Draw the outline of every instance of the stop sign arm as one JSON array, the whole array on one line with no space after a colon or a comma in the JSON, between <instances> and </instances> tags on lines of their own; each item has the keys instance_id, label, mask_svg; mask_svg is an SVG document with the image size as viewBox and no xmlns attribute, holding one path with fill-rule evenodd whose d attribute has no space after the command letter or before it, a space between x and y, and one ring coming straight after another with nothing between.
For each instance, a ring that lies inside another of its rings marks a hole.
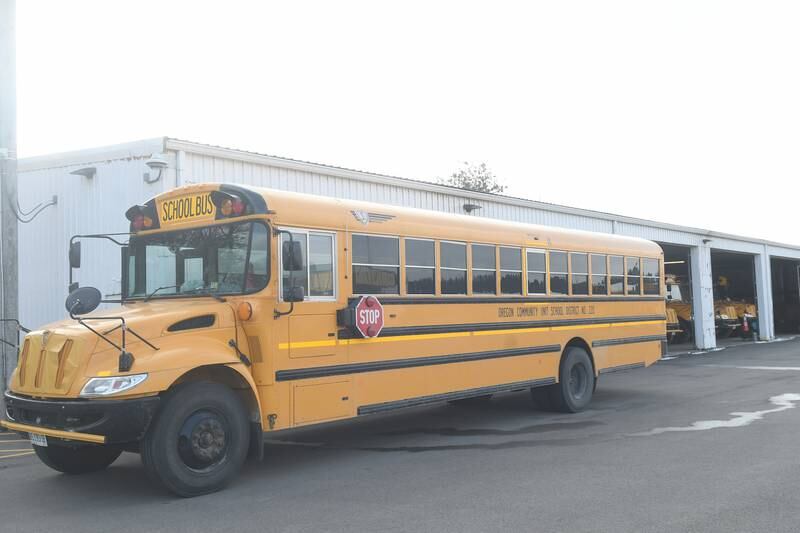
<instances>
[{"instance_id":1,"label":"stop sign arm","mask_svg":"<svg viewBox=\"0 0 800 533\"><path fill-rule=\"evenodd\" d=\"M337 323L340 327L345 328L345 336L351 336L357 338L369 338L379 336L384 324L384 316L383 307L377 297L373 296L360 296L362 297L350 299L346 308L337 311Z\"/></svg>"}]
</instances>

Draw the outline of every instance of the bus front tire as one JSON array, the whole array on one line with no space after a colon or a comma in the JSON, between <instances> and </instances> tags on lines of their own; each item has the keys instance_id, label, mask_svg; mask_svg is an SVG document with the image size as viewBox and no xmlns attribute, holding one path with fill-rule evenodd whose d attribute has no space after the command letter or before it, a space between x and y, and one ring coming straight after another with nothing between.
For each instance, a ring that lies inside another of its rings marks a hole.
<instances>
[{"instance_id":1,"label":"bus front tire","mask_svg":"<svg viewBox=\"0 0 800 533\"><path fill-rule=\"evenodd\" d=\"M99 471L108 467L119 457L122 452L121 448L110 446L100 446L70 447L51 444L47 447L33 446L35 453L42 462L53 470L70 475L79 475Z\"/></svg>"},{"instance_id":2,"label":"bus front tire","mask_svg":"<svg viewBox=\"0 0 800 533\"><path fill-rule=\"evenodd\" d=\"M240 470L247 456L249 444L249 426L247 413L243 404L234 391L221 384L206 382L193 382L181 386L168 393L161 411L147 432L141 446L142 461L149 477L181 497L192 497L217 491L225 487Z\"/></svg>"},{"instance_id":3,"label":"bus front tire","mask_svg":"<svg viewBox=\"0 0 800 533\"><path fill-rule=\"evenodd\" d=\"M584 409L590 402L595 389L596 381L591 360L585 349L573 345L565 351L560 365L559 382L546 387L539 387L531 389L533 400L541 407L545 409L568 413L575 413Z\"/></svg>"}]
</instances>

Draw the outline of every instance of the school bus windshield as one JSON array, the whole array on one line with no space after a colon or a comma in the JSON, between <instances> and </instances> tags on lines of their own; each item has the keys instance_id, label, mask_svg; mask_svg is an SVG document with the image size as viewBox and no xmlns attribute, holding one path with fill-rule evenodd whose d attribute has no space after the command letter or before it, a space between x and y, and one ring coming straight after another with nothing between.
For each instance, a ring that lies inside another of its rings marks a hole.
<instances>
[{"instance_id":1,"label":"school bus windshield","mask_svg":"<svg viewBox=\"0 0 800 533\"><path fill-rule=\"evenodd\" d=\"M130 239L126 298L152 297L199 296L206 294L238 294L255 292L265 287L268 280L268 228L261 222L246 222L135 236Z\"/></svg>"}]
</instances>

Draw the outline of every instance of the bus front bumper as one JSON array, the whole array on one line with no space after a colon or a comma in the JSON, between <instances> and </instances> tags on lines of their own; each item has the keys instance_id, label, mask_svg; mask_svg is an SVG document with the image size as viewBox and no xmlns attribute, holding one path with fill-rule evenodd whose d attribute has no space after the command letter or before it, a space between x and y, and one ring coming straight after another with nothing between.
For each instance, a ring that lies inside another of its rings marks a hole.
<instances>
[{"instance_id":1,"label":"bus front bumper","mask_svg":"<svg viewBox=\"0 0 800 533\"><path fill-rule=\"evenodd\" d=\"M43 400L21 396L6 392L4 396L7 420L0 421L0 425L10 430L25 433L32 433L78 443L105 444L121 444L139 441L147 429L156 411L160 398L156 396L132 399L110 400Z\"/></svg>"}]
</instances>

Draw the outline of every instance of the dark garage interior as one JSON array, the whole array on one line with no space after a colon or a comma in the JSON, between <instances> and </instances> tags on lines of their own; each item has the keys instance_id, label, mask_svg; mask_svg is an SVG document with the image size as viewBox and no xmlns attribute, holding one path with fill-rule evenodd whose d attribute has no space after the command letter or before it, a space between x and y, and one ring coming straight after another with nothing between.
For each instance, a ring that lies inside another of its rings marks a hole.
<instances>
[{"instance_id":1,"label":"dark garage interior","mask_svg":"<svg viewBox=\"0 0 800 533\"><path fill-rule=\"evenodd\" d=\"M711 250L711 258L716 334L718 339L733 338L752 338L754 330L757 326L756 288L755 277L755 256L748 254L717 250Z\"/></svg>"},{"instance_id":2,"label":"dark garage interior","mask_svg":"<svg viewBox=\"0 0 800 533\"><path fill-rule=\"evenodd\" d=\"M754 304L756 300L754 255L716 250L711 250L712 272L715 301L734 300L739 300Z\"/></svg>"},{"instance_id":3,"label":"dark garage interior","mask_svg":"<svg viewBox=\"0 0 800 533\"><path fill-rule=\"evenodd\" d=\"M775 321L775 333L800 333L800 261L772 257L771 260L773 306Z\"/></svg>"},{"instance_id":4,"label":"dark garage interior","mask_svg":"<svg viewBox=\"0 0 800 533\"><path fill-rule=\"evenodd\" d=\"M663 243L659 243L664 253L664 269L667 292L667 334L671 353L695 348L692 318L691 269L689 247Z\"/></svg>"}]
</instances>

